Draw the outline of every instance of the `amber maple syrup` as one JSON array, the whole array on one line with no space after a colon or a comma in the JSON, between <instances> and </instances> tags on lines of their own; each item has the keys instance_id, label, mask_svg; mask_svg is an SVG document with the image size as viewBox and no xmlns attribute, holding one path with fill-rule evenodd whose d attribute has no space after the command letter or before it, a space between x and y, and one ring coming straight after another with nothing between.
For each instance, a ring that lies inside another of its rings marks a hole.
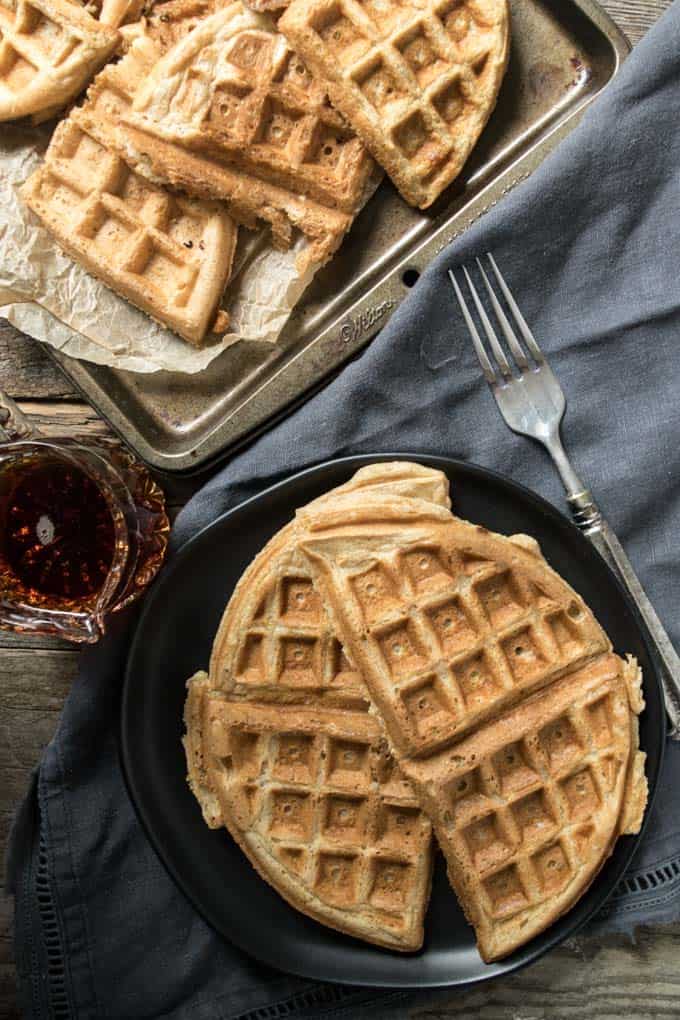
<instances>
[{"instance_id":1,"label":"amber maple syrup","mask_svg":"<svg viewBox=\"0 0 680 1020\"><path fill-rule=\"evenodd\" d=\"M18 595L27 601L60 608L78 609L91 603L102 589L112 565L115 548L115 528L112 513L105 497L98 485L77 465L57 460L46 459L27 464L14 471L6 493L4 534L0 551L0 564L5 585L10 585Z\"/></svg>"}]
</instances>

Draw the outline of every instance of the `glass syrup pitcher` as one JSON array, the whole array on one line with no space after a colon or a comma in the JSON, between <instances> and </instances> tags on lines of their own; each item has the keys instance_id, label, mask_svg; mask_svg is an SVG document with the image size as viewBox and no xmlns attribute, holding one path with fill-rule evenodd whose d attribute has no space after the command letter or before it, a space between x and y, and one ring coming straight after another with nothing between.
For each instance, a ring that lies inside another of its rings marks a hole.
<instances>
[{"instance_id":1,"label":"glass syrup pitcher","mask_svg":"<svg viewBox=\"0 0 680 1020\"><path fill-rule=\"evenodd\" d=\"M127 606L141 595L162 564L167 545L169 525L163 493L144 466L115 440L97 437L85 443L73 438L47 438L38 432L10 398L0 391L0 627L14 631L51 634L76 642L94 642L104 633L106 616Z\"/></svg>"}]
</instances>

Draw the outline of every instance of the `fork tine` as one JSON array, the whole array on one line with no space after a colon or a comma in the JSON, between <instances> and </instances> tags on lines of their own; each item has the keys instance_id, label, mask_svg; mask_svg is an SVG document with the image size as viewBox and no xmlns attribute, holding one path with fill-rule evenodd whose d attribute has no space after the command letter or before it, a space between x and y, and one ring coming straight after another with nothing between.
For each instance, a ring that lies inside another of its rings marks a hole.
<instances>
[{"instance_id":1,"label":"fork tine","mask_svg":"<svg viewBox=\"0 0 680 1020\"><path fill-rule=\"evenodd\" d=\"M482 323L493 353L503 375L507 378L512 376L510 366L493 327L482 304L476 289L466 268L462 268L477 311Z\"/></svg>"},{"instance_id":2,"label":"fork tine","mask_svg":"<svg viewBox=\"0 0 680 1020\"><path fill-rule=\"evenodd\" d=\"M476 262L494 311L515 361L519 369L529 369L529 364L526 355L504 311L497 298L479 258L477 258Z\"/></svg>"},{"instance_id":3,"label":"fork tine","mask_svg":"<svg viewBox=\"0 0 680 1020\"><path fill-rule=\"evenodd\" d=\"M523 316L491 253L486 253L498 283L518 326L526 345L537 364L543 364L545 359L541 350Z\"/></svg>"},{"instance_id":4,"label":"fork tine","mask_svg":"<svg viewBox=\"0 0 680 1020\"><path fill-rule=\"evenodd\" d=\"M468 308L454 274L450 268L448 273L458 301L459 306L473 341L474 347L484 375L489 385L495 385L499 382L494 369L487 355L475 324L469 312Z\"/></svg>"}]
</instances>

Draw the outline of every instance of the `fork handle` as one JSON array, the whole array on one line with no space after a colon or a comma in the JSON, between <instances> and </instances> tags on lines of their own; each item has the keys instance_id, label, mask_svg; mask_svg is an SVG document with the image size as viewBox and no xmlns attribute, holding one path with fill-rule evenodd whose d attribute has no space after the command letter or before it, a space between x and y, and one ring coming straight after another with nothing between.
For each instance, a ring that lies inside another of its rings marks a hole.
<instances>
[{"instance_id":1,"label":"fork handle","mask_svg":"<svg viewBox=\"0 0 680 1020\"><path fill-rule=\"evenodd\" d=\"M671 725L669 736L675 740L680 740L680 658L675 651L668 635L647 596L621 544L607 521L602 515L589 490L583 489L579 492L571 493L567 497L574 521L582 532L587 536L619 578L635 603L646 625L649 636L662 666L662 683L666 709Z\"/></svg>"}]
</instances>

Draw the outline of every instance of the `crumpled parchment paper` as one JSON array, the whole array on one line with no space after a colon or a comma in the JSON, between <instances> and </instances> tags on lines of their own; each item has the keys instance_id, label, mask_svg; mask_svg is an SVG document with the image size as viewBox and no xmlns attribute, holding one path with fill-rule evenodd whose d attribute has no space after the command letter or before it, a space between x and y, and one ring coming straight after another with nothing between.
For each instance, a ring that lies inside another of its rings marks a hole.
<instances>
[{"instance_id":1,"label":"crumpled parchment paper","mask_svg":"<svg viewBox=\"0 0 680 1020\"><path fill-rule=\"evenodd\" d=\"M50 345L68 356L139 373L165 370L192 374L201 371L226 348L241 339L273 343L277 339L291 311L313 275L313 268L301 276L294 265L303 240L287 252L276 251L268 240L268 232L239 231L233 274L221 304L231 318L228 332L201 350L196 349L140 312L61 253L49 234L19 199L18 189L37 166L50 138L46 127L19 127L3 124L0 134L0 315L24 332Z\"/></svg>"}]
</instances>

